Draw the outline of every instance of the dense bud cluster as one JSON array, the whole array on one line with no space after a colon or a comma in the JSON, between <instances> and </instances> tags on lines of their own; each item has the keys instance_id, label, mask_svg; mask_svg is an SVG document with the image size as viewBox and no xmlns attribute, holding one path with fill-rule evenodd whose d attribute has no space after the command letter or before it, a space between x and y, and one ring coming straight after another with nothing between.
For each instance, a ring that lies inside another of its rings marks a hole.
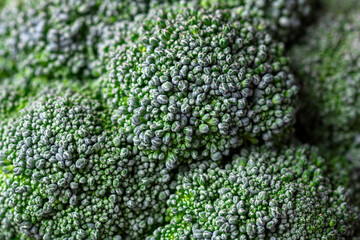
<instances>
[{"instance_id":1,"label":"dense bud cluster","mask_svg":"<svg viewBox=\"0 0 360 240\"><path fill-rule=\"evenodd\" d=\"M64 93L48 90L42 96L20 112L18 118L1 127L0 156L1 169L0 202L1 236L5 239L13 239L16 231L26 238L47 239L119 239L123 236L139 237L152 227L164 221L165 209L163 205L169 194L169 185L170 177L164 165L146 162L146 157L139 156L135 147L127 142L127 137L120 133L113 136L115 131L108 130L105 125L106 121L101 106L97 101L88 99L71 92Z\"/></svg>"},{"instance_id":2,"label":"dense bud cluster","mask_svg":"<svg viewBox=\"0 0 360 240\"><path fill-rule=\"evenodd\" d=\"M292 139L296 112L300 103L298 85L290 70L286 47L296 38L305 19L309 20L314 0L0 0L0 240L128 240L143 239L150 240L187 239L222 240L349 239L355 236L360 213L353 203L360 200L360 165L354 163L358 160L360 145L358 119L360 115L357 86L360 81L359 66L359 15L353 13L343 17L324 16L319 23L311 28L306 39L289 53L305 88L300 97L306 102L299 115L301 132L315 126L315 131L306 131L304 139L313 141L326 150L327 161L318 155L318 149L307 146L286 144ZM350 0L333 12L342 12L357 4ZM329 0L328 8L337 8L335 0Z\"/></svg>"},{"instance_id":3,"label":"dense bud cluster","mask_svg":"<svg viewBox=\"0 0 360 240\"><path fill-rule=\"evenodd\" d=\"M108 74L103 77L104 94L112 108L117 109L112 118L113 122L118 124L132 137L135 144L153 159L166 160L168 168L172 168L179 162L179 158L196 160L206 156L218 161L223 155L228 155L230 149L241 145L245 141L264 141L270 144L278 135L282 135L293 122L294 112L294 100L297 90L294 78L289 72L286 59L283 55L283 46L272 41L270 36L264 32L256 30L239 16L227 11L220 11L211 12L189 8L178 11L169 8L166 12L159 11L157 18L149 19L143 25L139 42L122 46L112 60Z\"/></svg>"},{"instance_id":4,"label":"dense bud cluster","mask_svg":"<svg viewBox=\"0 0 360 240\"><path fill-rule=\"evenodd\" d=\"M228 239L348 239L353 233L353 226L357 219L354 207L350 204L347 191L344 187L331 185L323 170L324 166L324 160L316 154L316 150L305 146L293 147L278 152L264 148L242 149L238 155L234 155L232 163L222 167L212 161L207 161L190 165L189 170L178 173L176 193L171 195L168 201L170 222L167 226L158 228L148 240L183 239L210 239L215 240Z\"/></svg>"},{"instance_id":5,"label":"dense bud cluster","mask_svg":"<svg viewBox=\"0 0 360 240\"><path fill-rule=\"evenodd\" d=\"M285 41L294 36L294 31L297 31L303 23L305 18L309 17L315 2L314 0L242 0L198 0L201 6L205 7L222 8L238 8L242 13L242 15L248 16L250 21L252 21L257 27L266 29L271 32L273 36L282 41Z\"/></svg>"},{"instance_id":6,"label":"dense bud cluster","mask_svg":"<svg viewBox=\"0 0 360 240\"><path fill-rule=\"evenodd\" d=\"M21 0L8 1L6 8L0 14L0 75L8 75L18 71L22 72L26 77L43 76L51 78L60 78L65 77L85 79L97 77L104 69L103 54L109 50L101 47L106 42L106 47L110 49L114 47L113 43L115 39L110 39L105 29L120 30L113 25L131 24L135 18L141 18L151 10L163 9L173 5L179 7L178 2L173 0L155 0L147 1L143 0L129 1L106 0L102 1L90 0L31 0L27 1ZM260 29L265 28L278 38L285 41L290 31L294 31L301 25L303 18L309 15L313 0L302 1L298 0L275 1L263 0L232 1L212 0L184 0L179 2L201 8L233 8L238 7L242 15ZM115 44L119 44L125 39L130 40L125 36L141 27L138 21L132 29L120 29L122 39ZM118 36L117 32L112 32L110 36Z\"/></svg>"},{"instance_id":7,"label":"dense bud cluster","mask_svg":"<svg viewBox=\"0 0 360 240\"><path fill-rule=\"evenodd\" d=\"M65 77L81 79L98 76L98 70L94 63L97 59L97 46L101 40L102 29L113 22L123 20L130 20L136 15L146 10L147 4L143 1L127 1L107 0L103 1L87 0L60 0L38 1L38 4L30 4L23 6L25 4L18 0L20 6L6 8L0 14L0 74L9 74L14 71L20 71L27 77L31 78L35 76L43 76L51 78L60 78Z\"/></svg>"},{"instance_id":8,"label":"dense bud cluster","mask_svg":"<svg viewBox=\"0 0 360 240\"><path fill-rule=\"evenodd\" d=\"M317 23L308 29L305 36L289 51L289 55L292 59L293 68L297 71L298 78L303 86L300 96L302 107L298 110L297 125L297 136L302 140L320 146L322 153L327 159L327 164L331 169L329 176L334 183L339 183L352 190L354 202L358 207L360 203L360 163L359 159L360 153L360 140L359 136L360 128L359 120L360 114L359 96L360 92L358 87L360 83L360 49L359 45L360 39L360 28L359 1L344 1L331 0L327 1L321 1L322 7L327 13L319 12L320 17ZM360 236L360 228L356 227L358 231L357 236Z\"/></svg>"},{"instance_id":9,"label":"dense bud cluster","mask_svg":"<svg viewBox=\"0 0 360 240\"><path fill-rule=\"evenodd\" d=\"M294 32L298 30L304 22L306 18L309 20L309 17L312 11L312 7L314 4L315 0L245 0L247 8L251 13L251 11L256 12L251 15L257 16L257 9L264 9L262 15L266 19L265 24L275 37L280 40L283 41L287 39L290 39L295 36Z\"/></svg>"}]
</instances>

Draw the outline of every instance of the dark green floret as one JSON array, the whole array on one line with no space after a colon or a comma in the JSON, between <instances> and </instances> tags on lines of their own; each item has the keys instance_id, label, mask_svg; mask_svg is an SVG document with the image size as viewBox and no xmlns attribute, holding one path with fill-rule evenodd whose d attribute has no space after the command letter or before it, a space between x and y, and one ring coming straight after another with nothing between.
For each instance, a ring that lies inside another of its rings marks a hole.
<instances>
[{"instance_id":1,"label":"dark green floret","mask_svg":"<svg viewBox=\"0 0 360 240\"><path fill-rule=\"evenodd\" d=\"M259 29L266 29L282 41L286 41L301 25L305 17L309 16L312 6L312 0L302 1L298 0L276 1L217 1L190 0L177 2L172 0L156 0L146 1L142 0L130 1L107 0L103 1L91 0L33 0L29 1L19 0L14 0L6 3L0 14L0 76L9 75L19 71L27 77L70 78L88 79L98 77L106 65L102 55L115 46L111 42L119 43L129 39L126 35L140 27L139 21L132 28L115 27L119 25L132 25L135 19L144 17L149 11L171 7L179 8L183 4L213 9L224 8L238 12ZM110 36L119 37L122 39L111 39ZM105 29L111 29L110 35ZM118 29L122 33L115 33Z\"/></svg>"},{"instance_id":2,"label":"dark green floret","mask_svg":"<svg viewBox=\"0 0 360 240\"><path fill-rule=\"evenodd\" d=\"M184 159L198 160L204 157L209 157L214 160L218 160L224 155L228 155L230 149L240 146L246 141L273 143L278 137L286 135L292 125L295 111L295 99L297 87L287 65L288 60L283 54L283 45L275 43L266 32L256 30L247 21L243 21L241 16L228 11L209 11L183 8L158 11L158 15L146 20L140 31L140 37L138 42L123 45L112 59L109 68L109 73L103 77L104 95L113 109L117 109L112 117L113 123L118 125L132 138L135 145L154 160L166 160L168 168L172 168Z\"/></svg>"},{"instance_id":3,"label":"dark green floret","mask_svg":"<svg viewBox=\"0 0 360 240\"><path fill-rule=\"evenodd\" d=\"M97 77L99 69L93 64L97 59L97 46L101 40L102 29L115 21L124 20L131 20L136 15L145 11L147 4L143 1L126 1L108 0L104 1L86 0L44 0L34 4L25 5L21 1L13 6L4 9L0 15L0 76L4 74L10 75L14 72L20 72L29 78L42 76L51 79L56 78L87 79Z\"/></svg>"},{"instance_id":4,"label":"dark green floret","mask_svg":"<svg viewBox=\"0 0 360 240\"><path fill-rule=\"evenodd\" d=\"M234 155L232 162L223 167L215 162L207 161L190 165L189 170L180 172L177 177L176 193L171 195L167 203L169 207L168 214L171 223L157 229L147 240L190 239L210 239L214 240L227 239L284 239L348 239L353 235L354 225L358 219L358 212L349 202L349 191L341 186L335 186L326 176L324 160L317 153L316 149L305 146L300 146L278 151L262 147L258 148L242 149L239 154Z\"/></svg>"},{"instance_id":5,"label":"dark green floret","mask_svg":"<svg viewBox=\"0 0 360 240\"><path fill-rule=\"evenodd\" d=\"M307 34L298 45L294 46L290 53L293 66L296 70L303 87L301 94L301 99L303 103L303 107L299 110L299 124L298 128L299 134L303 135L304 140L308 139L325 146L336 147L340 146L345 147L354 141L360 130L360 125L358 120L360 116L360 102L359 100L360 92L358 87L360 83L360 50L359 46L360 36L359 14L355 13L346 16L336 16L329 14L320 19L318 24L310 28Z\"/></svg>"},{"instance_id":6,"label":"dark green floret","mask_svg":"<svg viewBox=\"0 0 360 240\"><path fill-rule=\"evenodd\" d=\"M242 12L242 15L248 16L250 21L252 21L254 25L261 29L266 29L271 32L272 35L279 40L284 41L290 40L296 36L296 33L304 23L309 20L314 6L315 0L242 0L198 0L200 7L213 8L217 9L222 8L232 8L236 11Z\"/></svg>"},{"instance_id":7,"label":"dark green floret","mask_svg":"<svg viewBox=\"0 0 360 240\"><path fill-rule=\"evenodd\" d=\"M356 12L360 6L354 0L66 0L0 0L0 240L232 240L359 240L360 218L360 98L360 15ZM301 32L305 36L295 43Z\"/></svg>"},{"instance_id":8,"label":"dark green floret","mask_svg":"<svg viewBox=\"0 0 360 240\"><path fill-rule=\"evenodd\" d=\"M302 86L300 93L300 100L303 104L298 113L296 129L297 135L302 141L320 146L321 152L327 159L327 164L331 170L329 176L352 190L355 205L359 206L360 202L359 190L360 168L359 160L360 140L359 136L360 128L359 120L360 112L359 98L360 92L358 87L360 83L360 50L359 46L360 38L360 27L359 23L360 15L356 12L357 6L349 1L323 1L322 7L327 13L322 15L316 24L310 27L305 36L298 44L293 46L289 54L294 69ZM348 15L340 14L345 11Z\"/></svg>"}]
</instances>

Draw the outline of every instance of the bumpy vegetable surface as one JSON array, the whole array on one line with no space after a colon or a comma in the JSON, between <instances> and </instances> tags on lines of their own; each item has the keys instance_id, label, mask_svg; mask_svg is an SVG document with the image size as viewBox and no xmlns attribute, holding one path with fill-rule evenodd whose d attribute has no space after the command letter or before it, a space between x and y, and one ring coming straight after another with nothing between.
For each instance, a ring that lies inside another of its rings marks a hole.
<instances>
[{"instance_id":1,"label":"bumpy vegetable surface","mask_svg":"<svg viewBox=\"0 0 360 240\"><path fill-rule=\"evenodd\" d=\"M290 68L289 58L284 55L303 30L304 24L312 20L315 0L60 0L0 0L0 240L86 240L231 239L348 239L355 237L359 215L360 183L358 122L357 83L359 28L355 2L351 15L331 17L321 11L332 11L341 14L349 9L350 3L337 5L336 0L319 2L319 24L310 28L305 44L300 43L289 53L303 89L299 96L299 85ZM319 145L325 160L318 154L317 148L296 144L293 133L297 109L304 102L298 116L297 135L303 141Z\"/></svg>"},{"instance_id":2,"label":"bumpy vegetable surface","mask_svg":"<svg viewBox=\"0 0 360 240\"><path fill-rule=\"evenodd\" d=\"M184 8L180 11L170 9L159 13L157 18L150 19L143 25L139 42L122 46L112 60L108 74L103 77L103 84L105 88L105 96L112 108L117 109L111 120L133 138L134 143L154 160L166 160L167 166L171 169L179 162L191 158L195 160L208 156L217 161L224 155L228 155L231 148L237 147L248 141L264 141L269 143L286 132L293 121L295 110L294 102L297 91L297 86L287 66L287 60L283 55L283 45L274 43L266 32L256 30L239 16L228 11L204 11Z\"/></svg>"},{"instance_id":3,"label":"bumpy vegetable surface","mask_svg":"<svg viewBox=\"0 0 360 240\"><path fill-rule=\"evenodd\" d=\"M165 166L147 162L146 158L138 154L135 146L127 143L127 137L118 133L113 138L114 130L107 129L105 112L97 100L92 100L63 88L58 90L48 89L36 100L20 111L17 118L1 125L0 160L2 166L0 200L1 238L14 239L16 233L27 239L31 237L45 239L64 239L64 237L76 239L119 239L123 236L139 237L143 232L154 224L162 223L165 208L161 205L169 194L168 183L170 179Z\"/></svg>"},{"instance_id":4,"label":"bumpy vegetable surface","mask_svg":"<svg viewBox=\"0 0 360 240\"><path fill-rule=\"evenodd\" d=\"M7 8L1 12L0 21L0 44L1 48L0 55L1 59L0 64L0 71L8 74L14 71L19 71L29 78L36 76L43 76L51 78L83 78L96 77L98 73L96 67L92 65L97 58L97 45L101 38L102 27L111 24L116 20L132 19L135 15L145 11L147 4L142 1L135 2L131 1L116 1L112 0L100 1L88 0L84 1L80 0L73 1L67 0L66 1L54 0L44 1L31 5L29 3L18 1L20 6Z\"/></svg>"},{"instance_id":5,"label":"bumpy vegetable surface","mask_svg":"<svg viewBox=\"0 0 360 240\"><path fill-rule=\"evenodd\" d=\"M357 220L357 215L349 201L348 195L345 188L332 186L324 171L324 159L318 156L315 150L303 145L299 147L292 147L278 152L264 148L243 149L240 153L234 156L232 162L222 167L214 162L208 161L191 165L189 170L178 174L176 192L168 200L170 224L159 228L147 240L164 239L347 239L346 237L352 236L354 224Z\"/></svg>"},{"instance_id":6,"label":"bumpy vegetable surface","mask_svg":"<svg viewBox=\"0 0 360 240\"><path fill-rule=\"evenodd\" d=\"M286 41L296 36L295 32L299 29L304 22L311 14L313 5L315 4L315 0L242 0L198 0L203 7L223 8L234 8L239 10L244 16L249 16L251 20L257 27L266 29L271 32L273 36L282 41Z\"/></svg>"},{"instance_id":7,"label":"bumpy vegetable surface","mask_svg":"<svg viewBox=\"0 0 360 240\"><path fill-rule=\"evenodd\" d=\"M331 9L327 15L322 16L317 24L309 28L307 34L298 44L294 45L289 54L293 66L302 86L300 94L302 106L298 112L297 134L301 140L320 146L323 155L327 156L328 164L333 170L333 177L353 190L354 197L359 206L359 186L360 166L359 151L360 147L359 142L360 125L358 120L360 116L359 93L358 86L360 82L359 60L360 54L359 42L360 36L359 14L354 10L346 16L341 14L341 7L349 9L345 4L335 1L323 5L325 9ZM335 8L337 3L339 7Z\"/></svg>"}]
</instances>

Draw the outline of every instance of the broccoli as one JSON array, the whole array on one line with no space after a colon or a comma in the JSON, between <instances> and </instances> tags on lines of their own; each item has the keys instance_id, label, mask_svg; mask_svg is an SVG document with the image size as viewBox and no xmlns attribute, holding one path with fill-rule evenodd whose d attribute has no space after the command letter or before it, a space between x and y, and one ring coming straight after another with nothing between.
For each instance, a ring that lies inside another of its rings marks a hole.
<instances>
[{"instance_id":1,"label":"broccoli","mask_svg":"<svg viewBox=\"0 0 360 240\"><path fill-rule=\"evenodd\" d=\"M231 148L235 148L248 141L264 141L270 144L277 136L286 135L292 125L295 111L295 98L297 91L296 83L287 66L287 59L283 54L283 45L275 43L266 32L257 31L239 16L228 11L207 11L191 8L171 9L159 11L157 16L147 20L140 31L138 42L122 45L111 61L108 74L103 76L104 95L112 109L116 109L111 120L132 137L135 145L155 161L164 159L171 170L177 163L190 159L197 160L208 156L217 161L224 155L228 155Z\"/></svg>"},{"instance_id":2,"label":"broccoli","mask_svg":"<svg viewBox=\"0 0 360 240\"><path fill-rule=\"evenodd\" d=\"M124 1L110 0L102 1L88 0L84 1L78 0L75 1L69 0L64 1L60 0L37 0L38 4L31 4L27 7L20 7L24 4L20 0L17 7L10 7L3 10L0 15L0 44L1 48L0 55L0 69L3 74L10 74L13 72L20 72L29 78L35 77L62 78L66 78L85 79L97 77L97 70L96 66L92 66L97 57L97 45L101 38L100 34L103 27L114 22L124 19L132 19L135 15L145 11L146 6L145 1Z\"/></svg>"},{"instance_id":3,"label":"broccoli","mask_svg":"<svg viewBox=\"0 0 360 240\"><path fill-rule=\"evenodd\" d=\"M147 240L178 239L298 239L347 239L352 236L355 223L358 219L358 214L349 201L348 190L340 186L335 187L326 176L324 159L317 154L317 150L307 146L285 148L278 151L264 147L243 148L239 153L234 155L232 162L223 166L211 161L206 161L189 165L188 170L182 171L177 175L176 193L172 194L167 202L170 223L155 230L152 236L147 237Z\"/></svg>"},{"instance_id":4,"label":"broccoli","mask_svg":"<svg viewBox=\"0 0 360 240\"><path fill-rule=\"evenodd\" d=\"M114 31L118 31L112 27L119 24L129 24L133 20L147 14L148 11L173 5L178 5L177 1L171 0L148 0L125 1L109 0L104 1L86 0L66 1L54 0L14 0L4 9L0 15L0 75L8 75L17 72L21 72L28 78L36 77L61 78L78 78L83 79L96 78L103 72L106 59L102 59L104 42L111 41L105 30L109 28ZM310 14L313 0L301 1L297 0L277 1L231 1L227 2L216 0L207 1L201 0L185 0L181 2L199 7L214 8L231 8L240 7L239 11L259 28L266 28L281 40L286 40L287 36L290 36L289 32L299 28L304 18ZM128 40L125 36L130 30L121 29L120 35ZM109 36L118 35L113 31ZM114 47L105 44L106 48ZM133 29L139 28L138 23Z\"/></svg>"},{"instance_id":5,"label":"broccoli","mask_svg":"<svg viewBox=\"0 0 360 240\"><path fill-rule=\"evenodd\" d=\"M311 16L313 7L316 1L314 0L198 0L201 6L206 8L211 7L218 9L219 8L233 8L238 9L252 21L254 25L260 28L265 28L272 33L273 36L282 41L292 40L296 36L295 32L304 24L305 20Z\"/></svg>"},{"instance_id":6,"label":"broccoli","mask_svg":"<svg viewBox=\"0 0 360 240\"><path fill-rule=\"evenodd\" d=\"M360 125L358 120L360 116L359 94L358 85L360 81L359 61L360 53L359 43L360 35L359 14L355 11L346 11L351 8L356 9L356 5L347 5L348 2L329 1L323 4L323 8L326 14L320 17L317 23L309 28L304 38L290 50L289 55L294 69L302 86L299 99L303 104L298 112L296 128L297 136L304 142L319 146L322 153L327 159L327 164L330 170L328 176L343 185L352 190L352 197L355 205L360 206L360 167L359 152L360 148L359 141ZM341 14L345 10L347 15Z\"/></svg>"},{"instance_id":7,"label":"broccoli","mask_svg":"<svg viewBox=\"0 0 360 240\"><path fill-rule=\"evenodd\" d=\"M12 117L16 115L28 102L31 97L36 95L43 88L47 85L47 81L41 78L35 79L27 79L20 75L15 75L11 77L3 79L0 83L0 121L3 121Z\"/></svg>"},{"instance_id":8,"label":"broccoli","mask_svg":"<svg viewBox=\"0 0 360 240\"><path fill-rule=\"evenodd\" d=\"M141 238L141 234L151 230L165 220L165 201L170 193L170 175L164 164L150 162L138 152L136 146L129 144L127 135L116 132L108 126L106 111L98 100L90 98L91 94L80 94L64 88L46 89L34 100L19 112L17 117L0 126L0 163L1 167L0 182L0 239L13 239L20 234L23 239L122 239L121 237Z\"/></svg>"},{"instance_id":9,"label":"broccoli","mask_svg":"<svg viewBox=\"0 0 360 240\"><path fill-rule=\"evenodd\" d=\"M348 239L356 236L360 213L360 179L357 95L357 68L358 16L355 11L347 16L335 16L349 8L347 3L338 8L333 0L326 5L322 0L102 0L0 0L0 240L49 240L216 239ZM313 19L313 6L323 4L319 24L310 28L307 36L286 55L305 23ZM292 65L303 88L299 92L299 84L292 72ZM316 146L304 145L293 137ZM294 125L297 119L296 132L294 136Z\"/></svg>"}]
</instances>

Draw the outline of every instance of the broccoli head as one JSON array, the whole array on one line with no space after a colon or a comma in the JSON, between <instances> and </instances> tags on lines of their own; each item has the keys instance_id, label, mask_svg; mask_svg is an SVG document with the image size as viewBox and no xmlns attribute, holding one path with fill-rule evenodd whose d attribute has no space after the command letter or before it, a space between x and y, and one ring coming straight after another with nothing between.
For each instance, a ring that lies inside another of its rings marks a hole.
<instances>
[{"instance_id":1,"label":"broccoli head","mask_svg":"<svg viewBox=\"0 0 360 240\"><path fill-rule=\"evenodd\" d=\"M20 235L24 239L113 239L120 239L124 237L141 238L141 234L151 230L165 221L165 201L170 194L169 187L170 175L164 164L149 163L146 156L142 156L132 144L128 144L127 135L116 132L108 127L106 113L99 101L66 89L48 89L43 91L38 98L34 100L18 113L16 118L0 125L0 164L1 168L0 181L0 238L12 240Z\"/></svg>"},{"instance_id":2,"label":"broccoli head","mask_svg":"<svg viewBox=\"0 0 360 240\"><path fill-rule=\"evenodd\" d=\"M240 16L228 11L207 11L191 8L171 9L164 11L157 11L158 15L144 21L137 43L123 44L111 60L108 74L103 76L104 95L112 109L116 109L111 120L132 137L134 144L151 158L157 160L165 160L170 169L183 159L199 159L209 157L214 160L218 160L224 155L228 155L230 149L240 146L247 141L263 141L269 144L289 131L293 122L295 110L295 98L297 91L297 85L287 65L288 60L283 54L283 45L275 43L266 32L256 30L246 21L242 21Z\"/></svg>"},{"instance_id":3,"label":"broccoli head","mask_svg":"<svg viewBox=\"0 0 360 240\"><path fill-rule=\"evenodd\" d=\"M171 223L157 229L147 240L184 239L305 239L348 239L353 233L353 227L358 218L358 211L349 202L348 191L343 187L333 185L326 176L324 165L324 159L317 154L316 150L307 146L299 146L277 151L263 147L257 147L241 150L239 154L235 154L231 163L223 167L215 162L207 161L190 165L188 169L179 172L177 179L176 193L171 195L167 203L169 207L168 214Z\"/></svg>"},{"instance_id":4,"label":"broccoli head","mask_svg":"<svg viewBox=\"0 0 360 240\"><path fill-rule=\"evenodd\" d=\"M141 18L152 10L173 5L178 8L181 4L173 0L148 0L125 1L109 0L102 1L90 0L31 0L27 1L21 0L13 0L6 4L0 15L0 75L10 75L16 72L20 72L29 78L41 76L51 78L75 78L86 79L98 77L104 70L106 59L102 59L103 51L104 42L111 41L105 29L119 30L114 25L131 23L135 18ZM239 7L238 11L259 29L265 28L280 40L285 41L288 36L292 36L295 29L299 28L304 18L310 14L312 0L302 1L298 0L276 1L258 1L250 0L245 2L237 0L233 1L205 0L185 0L180 3L194 6L214 9L219 8L234 8ZM121 36L128 40L126 36L131 30L121 29ZM118 33L111 33L112 37ZM136 24L135 29L140 25Z\"/></svg>"}]
</instances>

